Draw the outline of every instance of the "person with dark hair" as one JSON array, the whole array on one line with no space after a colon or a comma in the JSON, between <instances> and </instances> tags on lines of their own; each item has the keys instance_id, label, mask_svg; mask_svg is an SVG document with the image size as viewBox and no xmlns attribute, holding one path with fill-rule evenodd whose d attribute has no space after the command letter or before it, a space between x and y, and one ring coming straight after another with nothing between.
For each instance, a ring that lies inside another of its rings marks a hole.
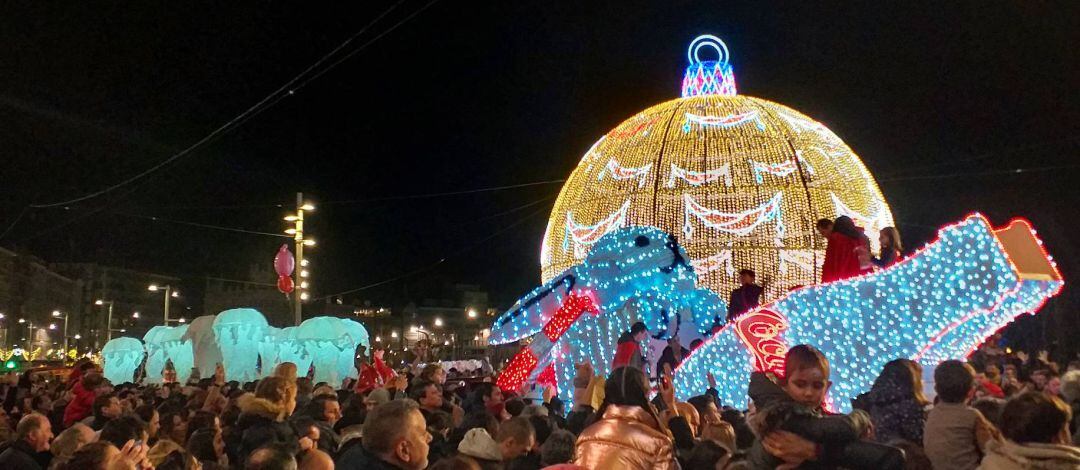
<instances>
[{"instance_id":1,"label":"person with dark hair","mask_svg":"<svg viewBox=\"0 0 1080 470\"><path fill-rule=\"evenodd\" d=\"M666 374L670 375L681 363L688 354L687 350L683 348L677 336L673 336L668 339L668 344L662 352L660 357L657 362L654 376L658 379Z\"/></svg>"},{"instance_id":2,"label":"person with dark hair","mask_svg":"<svg viewBox=\"0 0 1080 470\"><path fill-rule=\"evenodd\" d=\"M452 417L447 413L443 411L436 411L425 414L427 430L432 435L432 439L429 445L429 462L437 462L441 459L454 454L454 448L450 446L448 442L449 434L452 428Z\"/></svg>"},{"instance_id":3,"label":"person with dark hair","mask_svg":"<svg viewBox=\"0 0 1080 470\"><path fill-rule=\"evenodd\" d=\"M130 415L125 415L109 421L101 431L97 440L109 442L121 449L128 441L139 441L146 442L148 438L147 426L141 419L136 416Z\"/></svg>"},{"instance_id":4,"label":"person with dark hair","mask_svg":"<svg viewBox=\"0 0 1080 470\"><path fill-rule=\"evenodd\" d=\"M627 366L634 367L640 370L644 370L645 360L640 345L648 336L648 332L646 324L639 321L632 325L630 331L623 333L618 340L618 344L612 365L613 370L620 367Z\"/></svg>"},{"instance_id":5,"label":"person with dark hair","mask_svg":"<svg viewBox=\"0 0 1080 470\"><path fill-rule=\"evenodd\" d=\"M1071 409L1056 396L1035 392L1027 392L1008 400L1002 412L1002 433L1007 440L1001 441L995 440L988 442L985 456L982 460L980 468L992 470L1003 469L1073 469L1080 468L1080 449L1071 446L1069 427L1071 416Z\"/></svg>"},{"instance_id":6,"label":"person with dark hair","mask_svg":"<svg viewBox=\"0 0 1080 470\"><path fill-rule=\"evenodd\" d=\"M901 259L903 251L903 247L898 230L894 227L885 227L879 231L880 257L876 257L872 258L873 264L880 268L887 267Z\"/></svg>"},{"instance_id":7,"label":"person with dark hair","mask_svg":"<svg viewBox=\"0 0 1080 470\"><path fill-rule=\"evenodd\" d=\"M49 465L47 461L42 462L37 460L37 455L49 450L53 435L51 424L45 416L35 413L31 413L22 417L16 426L14 440L7 449L0 453L0 469L40 470Z\"/></svg>"},{"instance_id":8,"label":"person with dark hair","mask_svg":"<svg viewBox=\"0 0 1080 470\"><path fill-rule=\"evenodd\" d=\"M828 243L822 269L822 277L821 282L825 283L848 278L868 272L871 266L869 251L869 240L848 216L840 216L835 221L828 239Z\"/></svg>"},{"instance_id":9,"label":"person with dark hair","mask_svg":"<svg viewBox=\"0 0 1080 470\"><path fill-rule=\"evenodd\" d=\"M189 436L187 444L187 449L204 467L204 468L212 464L224 468L228 468L228 458L225 452L223 437L221 429L207 428L203 428L196 431Z\"/></svg>"},{"instance_id":10,"label":"person with dark hair","mask_svg":"<svg viewBox=\"0 0 1080 470\"><path fill-rule=\"evenodd\" d=\"M683 468L692 469L705 469L724 468L727 462L731 457L732 452L728 449L710 440L700 440L694 447L687 457Z\"/></svg>"},{"instance_id":11,"label":"person with dark hair","mask_svg":"<svg viewBox=\"0 0 1080 470\"><path fill-rule=\"evenodd\" d=\"M334 429L336 424L342 417L341 407L336 395L316 395L308 404L303 411L302 416L311 420L310 424L316 427L319 432L318 448L330 455L335 455L340 444L341 439L339 434Z\"/></svg>"},{"instance_id":12,"label":"person with dark hair","mask_svg":"<svg viewBox=\"0 0 1080 470\"><path fill-rule=\"evenodd\" d=\"M505 405L501 389L489 382L482 382L475 386L470 397L466 411L470 413L473 413L481 409L485 410L500 421L505 411Z\"/></svg>"},{"instance_id":13,"label":"person with dark hair","mask_svg":"<svg viewBox=\"0 0 1080 470\"><path fill-rule=\"evenodd\" d=\"M417 402L424 413L430 413L436 411L441 411L443 404L443 395L438 385L433 382L424 380L420 380L413 385L410 395L410 398Z\"/></svg>"},{"instance_id":14,"label":"person with dark hair","mask_svg":"<svg viewBox=\"0 0 1080 470\"><path fill-rule=\"evenodd\" d=\"M148 403L140 406L135 409L135 415L137 416L147 424L148 438L149 436L148 444L152 445L157 438L158 433L160 429L160 414L152 404Z\"/></svg>"},{"instance_id":15,"label":"person with dark hair","mask_svg":"<svg viewBox=\"0 0 1080 470\"><path fill-rule=\"evenodd\" d=\"M433 438L426 428L426 423L417 403L410 399L394 400L378 406L369 413L363 426L362 443L361 447L354 447L339 456L336 462L338 470L389 470L393 469L416 470L425 469L428 465L429 444Z\"/></svg>"},{"instance_id":16,"label":"person with dark hair","mask_svg":"<svg viewBox=\"0 0 1080 470\"><path fill-rule=\"evenodd\" d=\"M470 429L477 428L483 428L488 431L488 435L496 435L499 428L499 421L489 412L485 408L466 414L461 424L457 428L452 431L448 440L450 447L456 449L463 439L465 435Z\"/></svg>"},{"instance_id":17,"label":"person with dark hair","mask_svg":"<svg viewBox=\"0 0 1080 470\"><path fill-rule=\"evenodd\" d=\"M975 394L975 371L968 363L955 360L948 360L939 364L934 371L934 384L938 402L928 414L925 424L923 436L923 444L927 456L936 468L954 468L958 470L968 470L977 468L988 441L994 438L997 432L979 411L966 405Z\"/></svg>"},{"instance_id":18,"label":"person with dark hair","mask_svg":"<svg viewBox=\"0 0 1080 470\"><path fill-rule=\"evenodd\" d=\"M247 458L244 465L244 470L297 470L297 462L295 457L289 449L277 443L272 443L255 449Z\"/></svg>"},{"instance_id":19,"label":"person with dark hair","mask_svg":"<svg viewBox=\"0 0 1080 470\"><path fill-rule=\"evenodd\" d=\"M884 368L873 384L871 390L853 400L853 408L867 410L873 423L876 442L886 443L895 439L902 439L917 443L922 443L926 415L923 410L929 402L922 393L921 368L913 361L906 359L896 359L885 364Z\"/></svg>"},{"instance_id":20,"label":"person with dark hair","mask_svg":"<svg viewBox=\"0 0 1080 470\"><path fill-rule=\"evenodd\" d=\"M816 222L815 227L819 235L827 240L830 236L832 232L833 226L833 220L826 218L821 218Z\"/></svg>"},{"instance_id":21,"label":"person with dark hair","mask_svg":"<svg viewBox=\"0 0 1080 470\"><path fill-rule=\"evenodd\" d=\"M596 420L583 430L577 441L575 464L588 468L671 469L677 468L673 439L665 430L657 413L649 401L649 383L644 373L636 367L619 367L612 371L604 386L605 398L596 414Z\"/></svg>"},{"instance_id":22,"label":"person with dark hair","mask_svg":"<svg viewBox=\"0 0 1080 470\"><path fill-rule=\"evenodd\" d=\"M96 431L102 430L109 421L118 417L124 411L120 404L120 399L118 399L116 394L110 393L105 393L94 399L93 412L93 416L85 418L81 423Z\"/></svg>"},{"instance_id":23,"label":"person with dark hair","mask_svg":"<svg viewBox=\"0 0 1080 470\"><path fill-rule=\"evenodd\" d=\"M574 455L576 438L573 433L565 430L554 430L540 446L540 462L542 466L548 466L569 463L573 461Z\"/></svg>"},{"instance_id":24,"label":"person with dark hair","mask_svg":"<svg viewBox=\"0 0 1080 470\"><path fill-rule=\"evenodd\" d=\"M160 417L159 439L166 439L171 440L183 446L186 441L188 424L188 414L186 410L180 409L179 410L163 412Z\"/></svg>"},{"instance_id":25,"label":"person with dark hair","mask_svg":"<svg viewBox=\"0 0 1080 470\"><path fill-rule=\"evenodd\" d=\"M756 279L756 274L753 270L747 269L741 269L739 272L740 287L731 291L728 305L726 321L731 322L744 313L757 307L759 304L760 297L763 292L763 288L755 283Z\"/></svg>"}]
</instances>

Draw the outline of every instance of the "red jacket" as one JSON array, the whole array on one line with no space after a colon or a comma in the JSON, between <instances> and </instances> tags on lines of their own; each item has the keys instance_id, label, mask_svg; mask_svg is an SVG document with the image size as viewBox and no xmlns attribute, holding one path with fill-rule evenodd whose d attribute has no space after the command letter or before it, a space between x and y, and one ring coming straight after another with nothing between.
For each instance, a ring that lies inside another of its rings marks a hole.
<instances>
[{"instance_id":1,"label":"red jacket","mask_svg":"<svg viewBox=\"0 0 1080 470\"><path fill-rule=\"evenodd\" d=\"M95 395L94 391L85 389L81 380L71 389L74 396L69 404L65 407L63 424L65 428L71 426L75 423L89 416L92 411L92 406L95 399Z\"/></svg>"},{"instance_id":2,"label":"red jacket","mask_svg":"<svg viewBox=\"0 0 1080 470\"><path fill-rule=\"evenodd\" d=\"M862 240L858 240L834 231L829 237L824 262L822 268L822 283L851 278L869 271L862 268L859 258L859 249L868 250L868 246L864 245Z\"/></svg>"},{"instance_id":3,"label":"red jacket","mask_svg":"<svg viewBox=\"0 0 1080 470\"><path fill-rule=\"evenodd\" d=\"M374 366L366 363L362 364L359 372L357 384L355 388L355 393L365 393L375 388L384 387L388 381L394 378L396 374L392 369L388 367L382 359L378 358L374 358Z\"/></svg>"},{"instance_id":4,"label":"red jacket","mask_svg":"<svg viewBox=\"0 0 1080 470\"><path fill-rule=\"evenodd\" d=\"M633 366L642 369L644 365L639 344L630 337L628 337L628 333L624 333L623 338L620 338L612 364L612 369L624 366Z\"/></svg>"}]
</instances>

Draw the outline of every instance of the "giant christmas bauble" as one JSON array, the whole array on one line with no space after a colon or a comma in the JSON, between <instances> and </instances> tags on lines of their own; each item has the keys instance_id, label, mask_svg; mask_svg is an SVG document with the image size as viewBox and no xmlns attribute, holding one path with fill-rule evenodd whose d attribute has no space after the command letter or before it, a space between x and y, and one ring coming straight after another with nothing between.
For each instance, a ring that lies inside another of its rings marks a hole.
<instances>
[{"instance_id":1,"label":"giant christmas bauble","mask_svg":"<svg viewBox=\"0 0 1080 470\"><path fill-rule=\"evenodd\" d=\"M601 138L586 153L561 190L548 223L541 250L542 277L545 282L585 257L593 243L610 231L626 225L651 225L675 234L692 259L700 283L724 297L737 286L739 269L753 269L766 291L764 303L795 286L817 283L826 243L814 230L817 219L848 215L864 229L876 251L879 229L893 225L892 213L874 179L857 156L837 135L815 120L788 107L767 100L737 94L725 45L713 36L701 36L691 44L682 97L653 106L622 122ZM720 53L718 60L700 60L699 51L708 46Z\"/></svg>"}]
</instances>

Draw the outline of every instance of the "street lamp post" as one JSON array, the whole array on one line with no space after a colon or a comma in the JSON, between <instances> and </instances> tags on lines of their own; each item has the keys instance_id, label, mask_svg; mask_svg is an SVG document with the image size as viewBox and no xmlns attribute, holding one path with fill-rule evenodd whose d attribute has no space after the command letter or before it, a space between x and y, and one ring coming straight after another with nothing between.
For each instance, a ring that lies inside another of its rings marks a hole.
<instances>
[{"instance_id":1,"label":"street lamp post","mask_svg":"<svg viewBox=\"0 0 1080 470\"><path fill-rule=\"evenodd\" d=\"M68 314L62 313L58 310L54 310L51 315L55 318L59 318L62 316L64 321L63 334L63 352L65 360L67 356L69 343L68 342Z\"/></svg>"},{"instance_id":2,"label":"street lamp post","mask_svg":"<svg viewBox=\"0 0 1080 470\"><path fill-rule=\"evenodd\" d=\"M304 252L305 246L310 247L315 245L315 240L305 237L304 225L305 213L315 209L311 203L304 202L303 193L299 191L296 195L296 214L286 216L283 220L293 223L293 227L288 228L285 233L293 237L295 244L295 258L294 283L296 291L293 297L294 319L295 325L299 326L302 321L302 302L309 298L307 280L308 274L307 267L308 263L304 258Z\"/></svg>"},{"instance_id":3,"label":"street lamp post","mask_svg":"<svg viewBox=\"0 0 1080 470\"><path fill-rule=\"evenodd\" d=\"M170 321L176 321L178 320L169 318L170 304L170 298L179 297L179 291L173 290L172 289L171 285L159 286L155 284L151 284L147 289L152 292L164 291L164 325L167 326Z\"/></svg>"},{"instance_id":4,"label":"street lamp post","mask_svg":"<svg viewBox=\"0 0 1080 470\"><path fill-rule=\"evenodd\" d=\"M107 342L111 340L112 330L112 318L114 306L114 301L99 299L95 301L95 305L101 306L103 305L107 305L107 325L106 329L107 335Z\"/></svg>"}]
</instances>

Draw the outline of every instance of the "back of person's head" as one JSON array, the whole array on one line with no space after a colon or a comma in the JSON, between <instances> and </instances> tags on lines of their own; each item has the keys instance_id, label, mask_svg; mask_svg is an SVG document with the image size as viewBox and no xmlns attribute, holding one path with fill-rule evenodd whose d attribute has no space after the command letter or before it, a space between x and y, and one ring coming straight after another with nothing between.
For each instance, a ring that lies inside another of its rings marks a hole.
<instances>
[{"instance_id":1,"label":"back of person's head","mask_svg":"<svg viewBox=\"0 0 1080 470\"><path fill-rule=\"evenodd\" d=\"M1071 420L1071 409L1057 397L1037 392L1027 392L1011 399L1006 403L1002 412L1001 423L1001 430L1003 435L1014 442L1022 444L1031 443L1051 443L1066 444L1062 442L1055 442Z\"/></svg>"},{"instance_id":2,"label":"back of person's head","mask_svg":"<svg viewBox=\"0 0 1080 470\"><path fill-rule=\"evenodd\" d=\"M276 376L271 376L261 380L255 390L255 396L269 401L275 403L283 404L287 400L295 398L299 385L285 378Z\"/></svg>"},{"instance_id":3,"label":"back of person's head","mask_svg":"<svg viewBox=\"0 0 1080 470\"><path fill-rule=\"evenodd\" d=\"M565 430L554 430L540 446L541 465L546 466L572 462L574 457L576 438L574 434Z\"/></svg>"},{"instance_id":4,"label":"back of person's head","mask_svg":"<svg viewBox=\"0 0 1080 470\"><path fill-rule=\"evenodd\" d=\"M93 441L96 436L93 430L84 424L76 423L58 434L50 445L50 451L53 455L54 461L61 463L67 460L78 450L85 445Z\"/></svg>"},{"instance_id":5,"label":"back of person's head","mask_svg":"<svg viewBox=\"0 0 1080 470\"><path fill-rule=\"evenodd\" d=\"M723 468L727 461L731 456L731 451L725 447L720 445L713 441L708 439L702 439L693 448L687 458L686 468L691 469L704 469Z\"/></svg>"},{"instance_id":6,"label":"back of person's head","mask_svg":"<svg viewBox=\"0 0 1080 470\"><path fill-rule=\"evenodd\" d=\"M215 427L215 423L221 419L215 413L204 410L199 410L194 413L188 422L187 432L187 436L189 436L198 430Z\"/></svg>"},{"instance_id":7,"label":"back of person's head","mask_svg":"<svg viewBox=\"0 0 1080 470\"><path fill-rule=\"evenodd\" d=\"M830 365L828 360L820 350L812 346L804 344L792 346L785 355L785 375L789 375L797 371L809 369L820 369L827 379L830 374Z\"/></svg>"},{"instance_id":8,"label":"back of person's head","mask_svg":"<svg viewBox=\"0 0 1080 470\"><path fill-rule=\"evenodd\" d=\"M443 433L450 430L453 425L453 420L451 414L441 411L434 411L427 414L426 419L426 426L432 434Z\"/></svg>"},{"instance_id":9,"label":"back of person's head","mask_svg":"<svg viewBox=\"0 0 1080 470\"><path fill-rule=\"evenodd\" d=\"M114 458L119 451L117 447L110 443L105 441L97 441L86 444L73 453L64 465L63 463L62 470L105 470L110 458Z\"/></svg>"},{"instance_id":10,"label":"back of person's head","mask_svg":"<svg viewBox=\"0 0 1080 470\"><path fill-rule=\"evenodd\" d=\"M364 449L376 455L385 455L391 453L395 444L408 432L408 421L413 412L419 410L418 402L407 399L401 399L391 401L376 407L368 413L363 426L362 437L362 444Z\"/></svg>"},{"instance_id":11,"label":"back of person's head","mask_svg":"<svg viewBox=\"0 0 1080 470\"><path fill-rule=\"evenodd\" d=\"M81 380L83 388L87 390L92 390L104 384L104 379L102 375L96 372L91 371L84 375Z\"/></svg>"},{"instance_id":12,"label":"back of person's head","mask_svg":"<svg viewBox=\"0 0 1080 470\"><path fill-rule=\"evenodd\" d=\"M854 222L850 217L842 215L836 218L832 225L832 230L847 236L858 239L864 236L857 228Z\"/></svg>"},{"instance_id":13,"label":"back of person's head","mask_svg":"<svg viewBox=\"0 0 1080 470\"><path fill-rule=\"evenodd\" d=\"M121 449L128 440L145 440L147 432L147 426L139 417L132 415L125 415L109 421L102 429L99 436L99 440L109 442Z\"/></svg>"},{"instance_id":14,"label":"back of person's head","mask_svg":"<svg viewBox=\"0 0 1080 470\"><path fill-rule=\"evenodd\" d=\"M744 276L756 277L756 274L754 270L751 269L747 269L743 268L745 269L740 269L739 274L740 276Z\"/></svg>"},{"instance_id":15,"label":"back of person's head","mask_svg":"<svg viewBox=\"0 0 1080 470\"><path fill-rule=\"evenodd\" d=\"M831 229L833 226L833 221L827 218L822 218L816 221L816 228L821 229Z\"/></svg>"},{"instance_id":16,"label":"back of person's head","mask_svg":"<svg viewBox=\"0 0 1080 470\"><path fill-rule=\"evenodd\" d=\"M303 453L299 460L298 465L300 470L333 470L335 467L334 462L330 455L323 451L318 449L313 449Z\"/></svg>"},{"instance_id":17,"label":"back of person's head","mask_svg":"<svg viewBox=\"0 0 1080 470\"><path fill-rule=\"evenodd\" d=\"M948 360L940 363L934 370L934 387L938 397L943 403L963 403L968 397L974 386L974 369L967 363L956 360Z\"/></svg>"},{"instance_id":18,"label":"back of person's head","mask_svg":"<svg viewBox=\"0 0 1080 470\"><path fill-rule=\"evenodd\" d=\"M642 370L632 366L625 366L614 369L606 381L604 387L605 397L603 403L624 406L636 406L649 410L648 389L647 380Z\"/></svg>"},{"instance_id":19,"label":"back of person's head","mask_svg":"<svg viewBox=\"0 0 1080 470\"><path fill-rule=\"evenodd\" d=\"M536 435L534 428L527 418L519 417L515 417L500 423L498 432L495 440L500 443L512 439L517 443L524 443L535 439Z\"/></svg>"},{"instance_id":20,"label":"back of person's head","mask_svg":"<svg viewBox=\"0 0 1080 470\"><path fill-rule=\"evenodd\" d=\"M284 378L291 381L296 381L297 377L297 367L295 363L291 362L282 362L275 367L273 371L273 376Z\"/></svg>"},{"instance_id":21,"label":"back of person's head","mask_svg":"<svg viewBox=\"0 0 1080 470\"><path fill-rule=\"evenodd\" d=\"M203 428L192 433L187 440L187 450L193 454L199 461L216 461L217 457L214 445L215 440L218 431L210 428Z\"/></svg>"},{"instance_id":22,"label":"back of person's head","mask_svg":"<svg viewBox=\"0 0 1080 470\"><path fill-rule=\"evenodd\" d=\"M152 403L146 403L139 406L134 409L134 414L148 424L152 420L153 416L157 411Z\"/></svg>"},{"instance_id":23,"label":"back of person's head","mask_svg":"<svg viewBox=\"0 0 1080 470\"><path fill-rule=\"evenodd\" d=\"M887 387L891 393L901 392L905 398L911 398L923 405L928 403L921 390L922 384L917 363L908 359L897 359L887 362L875 381L873 387L878 388Z\"/></svg>"},{"instance_id":24,"label":"back of person's head","mask_svg":"<svg viewBox=\"0 0 1080 470\"><path fill-rule=\"evenodd\" d=\"M244 464L244 470L297 470L297 462L293 454L286 449L282 445L274 443L263 446L251 452Z\"/></svg>"},{"instance_id":25,"label":"back of person's head","mask_svg":"<svg viewBox=\"0 0 1080 470\"><path fill-rule=\"evenodd\" d=\"M523 399L517 397L506 400L505 405L506 411L513 417L520 416L526 405Z\"/></svg>"},{"instance_id":26,"label":"back of person's head","mask_svg":"<svg viewBox=\"0 0 1080 470\"><path fill-rule=\"evenodd\" d=\"M1001 421L1001 414L1003 410L1005 401L1001 399L992 397L983 397L975 400L969 405L977 410L992 424L996 427L1000 429Z\"/></svg>"},{"instance_id":27,"label":"back of person's head","mask_svg":"<svg viewBox=\"0 0 1080 470\"><path fill-rule=\"evenodd\" d=\"M526 418L532 426L535 433L536 444L541 444L548 439L552 431L552 425L550 419L545 416L540 416L534 415Z\"/></svg>"},{"instance_id":28,"label":"back of person's head","mask_svg":"<svg viewBox=\"0 0 1080 470\"><path fill-rule=\"evenodd\" d=\"M631 334L637 334L641 332L647 331L647 327L645 323L640 321L635 323L631 326L631 331L630 329Z\"/></svg>"}]
</instances>

